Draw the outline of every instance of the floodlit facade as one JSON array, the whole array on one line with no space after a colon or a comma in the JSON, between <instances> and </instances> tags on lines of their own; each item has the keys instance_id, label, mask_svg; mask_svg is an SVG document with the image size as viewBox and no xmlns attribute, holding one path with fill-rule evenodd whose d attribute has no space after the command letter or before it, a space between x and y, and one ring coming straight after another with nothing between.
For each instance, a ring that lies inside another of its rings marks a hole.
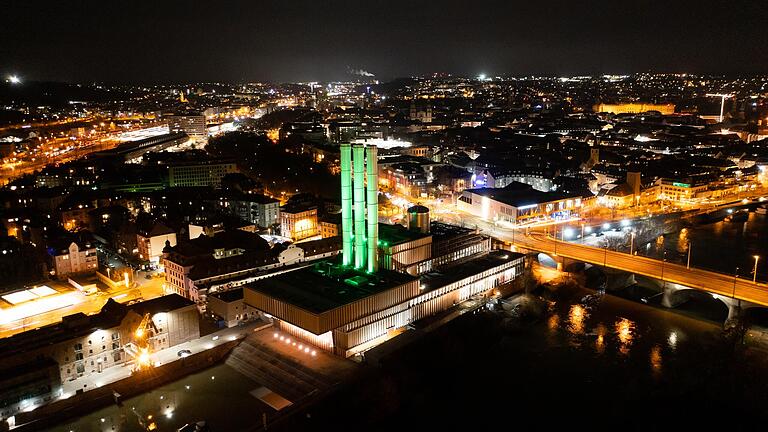
<instances>
[{"instance_id":1,"label":"floodlit facade","mask_svg":"<svg viewBox=\"0 0 768 432\"><path fill-rule=\"evenodd\" d=\"M135 331L144 318L148 316L146 343L151 353L199 338L199 315L193 302L174 294L128 306L109 300L98 314L88 315L80 313L66 317L59 323L18 334L0 341L0 417L6 418L23 410L28 410L62 396L64 382L84 377L97 376L113 367L134 363L137 353L137 344Z\"/></svg>"},{"instance_id":2,"label":"floodlit facade","mask_svg":"<svg viewBox=\"0 0 768 432\"><path fill-rule=\"evenodd\" d=\"M296 241L302 240L319 235L318 212L316 206L284 206L280 211L280 221L281 235Z\"/></svg>"},{"instance_id":3,"label":"floodlit facade","mask_svg":"<svg viewBox=\"0 0 768 432\"><path fill-rule=\"evenodd\" d=\"M457 200L457 209L491 221L502 221L515 224L538 221L565 219L572 217L578 214L582 206L582 199L581 195L552 192L543 192L535 190L530 186L514 182L503 188L485 188L465 190Z\"/></svg>"}]
</instances>

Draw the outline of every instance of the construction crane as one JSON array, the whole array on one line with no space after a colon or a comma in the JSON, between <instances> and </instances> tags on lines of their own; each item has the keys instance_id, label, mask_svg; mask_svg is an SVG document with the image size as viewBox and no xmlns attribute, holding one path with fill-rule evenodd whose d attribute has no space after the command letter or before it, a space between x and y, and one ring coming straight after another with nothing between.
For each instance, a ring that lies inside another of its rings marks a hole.
<instances>
[{"instance_id":1,"label":"construction crane","mask_svg":"<svg viewBox=\"0 0 768 432\"><path fill-rule=\"evenodd\" d=\"M152 364L150 360L151 348L149 342L151 336L151 332L156 331L155 325L151 318L151 314L147 313L142 317L142 319L134 332L134 340L136 344L135 352L132 353L135 359L134 370L140 370L141 368L151 366Z\"/></svg>"},{"instance_id":2,"label":"construction crane","mask_svg":"<svg viewBox=\"0 0 768 432\"><path fill-rule=\"evenodd\" d=\"M724 109L724 105L725 99L734 97L734 95L730 94L706 94L707 97L720 97L721 99L721 103L719 119L719 123L723 122Z\"/></svg>"}]
</instances>

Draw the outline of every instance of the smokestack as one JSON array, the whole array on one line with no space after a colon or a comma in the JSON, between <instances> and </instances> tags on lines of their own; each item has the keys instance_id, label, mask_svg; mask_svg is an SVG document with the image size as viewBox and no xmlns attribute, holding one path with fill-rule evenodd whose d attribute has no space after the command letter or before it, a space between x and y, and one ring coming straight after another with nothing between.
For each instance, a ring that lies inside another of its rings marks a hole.
<instances>
[{"instance_id":1,"label":"smokestack","mask_svg":"<svg viewBox=\"0 0 768 432\"><path fill-rule=\"evenodd\" d=\"M364 144L354 144L352 148L353 152L354 188L354 260L355 268L363 268L366 264L365 235L365 163Z\"/></svg>"},{"instance_id":2,"label":"smokestack","mask_svg":"<svg viewBox=\"0 0 768 432\"><path fill-rule=\"evenodd\" d=\"M352 235L353 227L352 200L351 145L348 143L342 143L340 147L341 153L341 194L342 216L342 242L343 248L342 253L344 265L351 265L353 258L353 242Z\"/></svg>"},{"instance_id":3,"label":"smokestack","mask_svg":"<svg viewBox=\"0 0 768 432\"><path fill-rule=\"evenodd\" d=\"M377 163L377 146L370 145L366 147L367 159L366 163L367 175L367 248L368 252L367 261L367 272L376 272L378 269L378 186Z\"/></svg>"}]
</instances>

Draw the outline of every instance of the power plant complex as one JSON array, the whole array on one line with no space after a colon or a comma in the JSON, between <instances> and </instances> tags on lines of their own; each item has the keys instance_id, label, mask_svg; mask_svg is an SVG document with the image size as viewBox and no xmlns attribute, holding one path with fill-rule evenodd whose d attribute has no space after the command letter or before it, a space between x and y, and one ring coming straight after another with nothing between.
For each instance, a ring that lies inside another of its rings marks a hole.
<instances>
[{"instance_id":1,"label":"power plant complex","mask_svg":"<svg viewBox=\"0 0 768 432\"><path fill-rule=\"evenodd\" d=\"M304 342L345 357L362 353L406 330L406 326L420 319L440 313L451 313L451 309L468 300L485 298L494 294L499 286L512 281L524 271L524 255L504 250L492 250L490 238L473 229L429 221L429 209L422 206L415 206L408 210L409 226L383 224L378 222L378 187L377 148L373 145L341 143L341 186L342 246L341 261L337 257L319 261L312 265L252 282L243 288L243 303L247 310L273 322L276 327Z\"/></svg>"}]
</instances>

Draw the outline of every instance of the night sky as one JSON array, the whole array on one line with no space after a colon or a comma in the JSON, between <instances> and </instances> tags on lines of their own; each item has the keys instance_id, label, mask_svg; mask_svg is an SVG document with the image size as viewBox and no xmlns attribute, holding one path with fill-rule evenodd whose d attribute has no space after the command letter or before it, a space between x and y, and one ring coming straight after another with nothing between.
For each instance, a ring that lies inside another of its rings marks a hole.
<instances>
[{"instance_id":1,"label":"night sky","mask_svg":"<svg viewBox=\"0 0 768 432\"><path fill-rule=\"evenodd\" d=\"M515 75L534 74L563 75L643 72L744 73L768 73L768 0L712 1L708 0L516 1L325 0L145 1L68 1L0 0L0 74L16 73L28 80L53 80L87 82L276 81L336 80L354 78L350 69L369 71L384 81L395 77L441 72L469 75Z\"/></svg>"}]
</instances>

